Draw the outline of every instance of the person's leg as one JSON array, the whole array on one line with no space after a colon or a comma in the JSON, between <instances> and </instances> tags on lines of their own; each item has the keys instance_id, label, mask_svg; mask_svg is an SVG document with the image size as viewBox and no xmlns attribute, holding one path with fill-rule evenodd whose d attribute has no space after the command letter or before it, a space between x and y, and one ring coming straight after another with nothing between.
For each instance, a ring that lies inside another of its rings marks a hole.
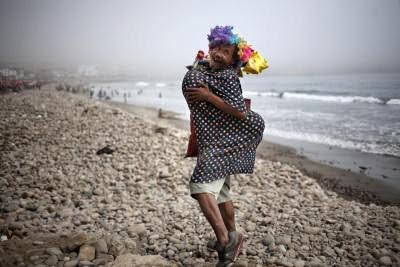
<instances>
[{"instance_id":1,"label":"person's leg","mask_svg":"<svg viewBox=\"0 0 400 267\"><path fill-rule=\"evenodd\" d=\"M230 196L230 176L227 176L222 187L218 197L217 200L218 206L225 225L228 231L228 232L235 231L236 231L235 223L234 206Z\"/></svg>"},{"instance_id":2,"label":"person's leg","mask_svg":"<svg viewBox=\"0 0 400 267\"><path fill-rule=\"evenodd\" d=\"M197 200L205 217L212 227L214 231L217 238L218 242L221 246L225 246L229 240L228 232L221 214L220 209L219 209L214 195L207 193L202 193L198 194L193 195Z\"/></svg>"},{"instance_id":3,"label":"person's leg","mask_svg":"<svg viewBox=\"0 0 400 267\"><path fill-rule=\"evenodd\" d=\"M218 206L220 210L221 216L222 216L227 229L228 230L229 242L225 247L221 247L217 242L215 245L215 249L218 253L219 260L217 266L227 266L234 262L240 253L242 249L243 245L243 235L235 230L235 225L234 206L230 196L230 177L228 176L225 180L217 199Z\"/></svg>"},{"instance_id":4,"label":"person's leg","mask_svg":"<svg viewBox=\"0 0 400 267\"><path fill-rule=\"evenodd\" d=\"M235 222L234 207L233 202L231 199L230 201L218 204L219 209L224 222L226 228L228 232L235 231L236 231Z\"/></svg>"}]
</instances>

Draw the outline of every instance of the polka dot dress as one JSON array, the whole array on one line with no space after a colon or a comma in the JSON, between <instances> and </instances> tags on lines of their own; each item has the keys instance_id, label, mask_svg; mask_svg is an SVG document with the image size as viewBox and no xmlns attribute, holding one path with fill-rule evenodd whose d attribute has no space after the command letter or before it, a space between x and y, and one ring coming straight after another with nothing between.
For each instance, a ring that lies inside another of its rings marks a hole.
<instances>
[{"instance_id":1,"label":"polka dot dress","mask_svg":"<svg viewBox=\"0 0 400 267\"><path fill-rule=\"evenodd\" d=\"M195 102L188 105L193 117L193 122L195 127L199 154L197 158L197 162L190 181L197 183L208 183L225 177L228 175L242 173L252 173L254 169L255 157L256 148L261 141L263 136L264 127L264 121L260 115L250 110L246 112L246 119L242 120L234 117L218 109L212 104L208 102ZM186 98L185 89L199 87L201 82L207 84L210 90L221 98L228 104L240 111L245 112L246 108L239 79L234 69L230 68L221 70L213 70L207 65L199 65L194 69L187 72L182 83L182 88L183 94Z\"/></svg>"}]
</instances>

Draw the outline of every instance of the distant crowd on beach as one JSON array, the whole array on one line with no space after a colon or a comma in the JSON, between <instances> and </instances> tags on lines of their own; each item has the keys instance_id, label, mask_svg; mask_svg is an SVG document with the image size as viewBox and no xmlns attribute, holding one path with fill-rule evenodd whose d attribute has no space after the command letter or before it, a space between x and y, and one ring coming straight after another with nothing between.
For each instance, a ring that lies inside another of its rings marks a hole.
<instances>
[{"instance_id":1,"label":"distant crowd on beach","mask_svg":"<svg viewBox=\"0 0 400 267\"><path fill-rule=\"evenodd\" d=\"M123 96L125 104L127 102L127 98L131 98L131 96L132 96L130 92L127 93L127 92L120 93L117 89L112 89L106 90L100 89L97 93L97 95L96 95L98 99L110 100L111 99L115 96L120 96L120 94ZM90 97L93 98L95 92L93 91L95 90L90 90ZM142 91L140 94L144 91L140 90Z\"/></svg>"},{"instance_id":2,"label":"distant crowd on beach","mask_svg":"<svg viewBox=\"0 0 400 267\"><path fill-rule=\"evenodd\" d=\"M59 83L55 88L59 91L64 91L76 94L82 93L87 94L89 94L89 97L92 98L94 97L96 92L94 88L94 86L87 86L80 84L74 85L67 83ZM114 96L118 96L121 94L126 102L127 102L127 98L131 98L131 92L127 93L125 92L122 94L116 89L112 89L108 88L107 90L100 88L97 92L96 97L101 100L111 100ZM139 93L141 94L143 91Z\"/></svg>"},{"instance_id":3,"label":"distant crowd on beach","mask_svg":"<svg viewBox=\"0 0 400 267\"><path fill-rule=\"evenodd\" d=\"M30 89L38 89L40 90L42 86L45 82L44 81L32 80L21 80L15 79L11 80L5 79L0 79L0 93L13 92L20 92L21 90Z\"/></svg>"},{"instance_id":4,"label":"distant crowd on beach","mask_svg":"<svg viewBox=\"0 0 400 267\"><path fill-rule=\"evenodd\" d=\"M90 98L96 98L100 100L110 100L116 97L123 97L125 103L127 103L129 98L131 98L135 93L133 92L111 88L110 86L106 87L100 87L97 91L94 85L89 86L80 84L61 83L55 86L56 90L60 91L64 91L76 94L81 93L88 94ZM143 95L143 88L136 91L136 95ZM162 92L158 92L158 98L162 98Z\"/></svg>"},{"instance_id":5,"label":"distant crowd on beach","mask_svg":"<svg viewBox=\"0 0 400 267\"><path fill-rule=\"evenodd\" d=\"M76 94L79 93L87 93L91 90L88 87L81 84L74 85L67 83L61 83L57 85L56 85L55 89L58 91L64 91Z\"/></svg>"}]
</instances>

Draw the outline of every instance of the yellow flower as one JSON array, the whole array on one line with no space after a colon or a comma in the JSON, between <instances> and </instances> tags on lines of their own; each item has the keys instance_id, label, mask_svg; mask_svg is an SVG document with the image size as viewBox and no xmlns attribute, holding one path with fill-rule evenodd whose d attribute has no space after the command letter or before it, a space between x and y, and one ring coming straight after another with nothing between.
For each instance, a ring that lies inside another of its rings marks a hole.
<instances>
[{"instance_id":1,"label":"yellow flower","mask_svg":"<svg viewBox=\"0 0 400 267\"><path fill-rule=\"evenodd\" d=\"M241 69L248 74L250 73L253 74L258 74L263 70L269 67L269 66L266 60L256 51L255 50L245 66L245 67Z\"/></svg>"}]
</instances>

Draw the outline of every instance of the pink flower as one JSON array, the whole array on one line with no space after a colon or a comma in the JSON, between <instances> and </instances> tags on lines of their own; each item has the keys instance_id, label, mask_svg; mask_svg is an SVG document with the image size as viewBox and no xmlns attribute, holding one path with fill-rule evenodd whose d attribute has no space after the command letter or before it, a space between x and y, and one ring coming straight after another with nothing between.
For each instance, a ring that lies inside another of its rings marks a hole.
<instances>
[{"instance_id":1,"label":"pink flower","mask_svg":"<svg viewBox=\"0 0 400 267\"><path fill-rule=\"evenodd\" d=\"M241 51L240 60L245 63L246 62L247 62L252 55L253 51L253 49L249 46L245 46L247 47L243 47Z\"/></svg>"}]
</instances>

